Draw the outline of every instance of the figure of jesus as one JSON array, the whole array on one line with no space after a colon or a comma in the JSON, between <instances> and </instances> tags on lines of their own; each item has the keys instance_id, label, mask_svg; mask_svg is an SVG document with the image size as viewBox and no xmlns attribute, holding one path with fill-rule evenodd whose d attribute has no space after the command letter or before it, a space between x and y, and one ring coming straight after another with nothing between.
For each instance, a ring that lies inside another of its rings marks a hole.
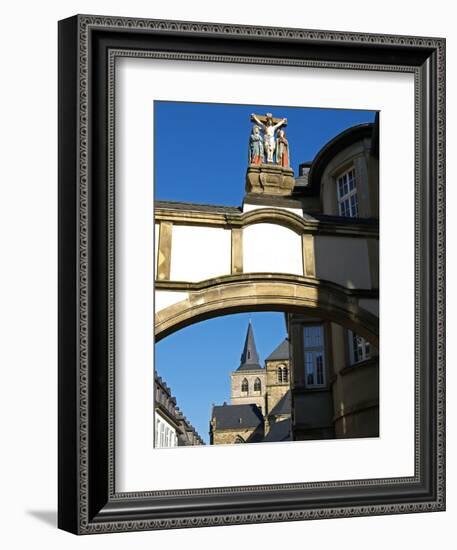
<instances>
[{"instance_id":1,"label":"figure of jesus","mask_svg":"<svg viewBox=\"0 0 457 550\"><path fill-rule=\"evenodd\" d=\"M275 150L275 131L281 126L288 123L286 118L281 119L277 124L273 124L273 120L271 116L268 116L267 119L266 124L263 124L255 114L250 115L254 121L261 127L264 133L264 144L265 152L267 156L267 163L274 163L273 157Z\"/></svg>"}]
</instances>

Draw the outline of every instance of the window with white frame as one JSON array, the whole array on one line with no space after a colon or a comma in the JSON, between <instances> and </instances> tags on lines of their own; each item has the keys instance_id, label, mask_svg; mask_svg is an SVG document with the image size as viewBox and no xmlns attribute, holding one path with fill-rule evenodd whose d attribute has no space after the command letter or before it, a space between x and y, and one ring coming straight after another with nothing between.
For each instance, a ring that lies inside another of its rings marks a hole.
<instances>
[{"instance_id":1,"label":"window with white frame","mask_svg":"<svg viewBox=\"0 0 457 550\"><path fill-rule=\"evenodd\" d=\"M336 181L337 185L337 195L339 214L340 216L349 217L358 217L358 205L355 172L354 168L352 168L338 176Z\"/></svg>"},{"instance_id":2,"label":"window with white frame","mask_svg":"<svg viewBox=\"0 0 457 550\"><path fill-rule=\"evenodd\" d=\"M160 427L160 436L159 445L160 447L164 447L165 445L165 433L164 435L165 430L165 426L162 422L161 424Z\"/></svg>"},{"instance_id":3,"label":"window with white frame","mask_svg":"<svg viewBox=\"0 0 457 550\"><path fill-rule=\"evenodd\" d=\"M325 369L324 341L323 334L323 329L322 325L309 325L304 327L304 358L305 380L305 385L308 387L321 387L326 384Z\"/></svg>"},{"instance_id":4,"label":"window with white frame","mask_svg":"<svg viewBox=\"0 0 457 550\"><path fill-rule=\"evenodd\" d=\"M174 447L178 445L175 429L170 425L161 417L157 415L156 418L155 431L156 429L156 439L155 446L158 448L167 448Z\"/></svg>"},{"instance_id":5,"label":"window with white frame","mask_svg":"<svg viewBox=\"0 0 457 550\"><path fill-rule=\"evenodd\" d=\"M351 331L348 331L349 343L349 350L350 360L351 364L355 364L368 359L371 357L371 347L369 342L362 337Z\"/></svg>"}]
</instances>

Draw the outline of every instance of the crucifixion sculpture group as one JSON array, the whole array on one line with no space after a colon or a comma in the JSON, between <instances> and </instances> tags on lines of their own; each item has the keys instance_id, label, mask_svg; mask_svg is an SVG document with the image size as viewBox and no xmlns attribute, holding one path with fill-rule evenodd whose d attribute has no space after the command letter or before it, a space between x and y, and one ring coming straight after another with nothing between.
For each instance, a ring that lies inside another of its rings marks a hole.
<instances>
[{"instance_id":1,"label":"crucifixion sculpture group","mask_svg":"<svg viewBox=\"0 0 457 550\"><path fill-rule=\"evenodd\" d=\"M290 161L289 144L286 138L284 128L287 124L287 118L277 119L270 112L265 115L257 115L253 113L250 118L254 123L249 141L249 164L264 164L262 163L274 164L286 167L290 167Z\"/></svg>"}]
</instances>

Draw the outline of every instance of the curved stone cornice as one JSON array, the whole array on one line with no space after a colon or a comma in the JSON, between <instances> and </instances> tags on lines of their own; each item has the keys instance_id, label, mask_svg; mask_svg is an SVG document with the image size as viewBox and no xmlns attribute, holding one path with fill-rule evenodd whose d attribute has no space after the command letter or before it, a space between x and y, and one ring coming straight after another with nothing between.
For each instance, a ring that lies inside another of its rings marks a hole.
<instances>
[{"instance_id":1,"label":"curved stone cornice","mask_svg":"<svg viewBox=\"0 0 457 550\"><path fill-rule=\"evenodd\" d=\"M312 162L308 178L308 182L309 193L315 195L319 195L322 175L327 164L341 151L355 143L367 138L372 137L373 130L375 126L373 123L364 123L346 129L324 145L317 154Z\"/></svg>"},{"instance_id":2,"label":"curved stone cornice","mask_svg":"<svg viewBox=\"0 0 457 550\"><path fill-rule=\"evenodd\" d=\"M341 324L363 336L375 347L379 347L379 322L377 317L359 306L360 291L343 288L336 284L305 277L277 274L259 274L234 275L212 279L195 284L186 283L189 293L186 299L157 312L155 318L155 335L158 340L184 327L209 318L242 311L265 310L290 311L318 316ZM159 288L166 290L166 283L162 283ZM177 288L168 288L168 290L177 290ZM174 283L167 284L172 287Z\"/></svg>"},{"instance_id":3,"label":"curved stone cornice","mask_svg":"<svg viewBox=\"0 0 457 550\"><path fill-rule=\"evenodd\" d=\"M248 212L236 214L231 212L222 213L218 212L191 210L190 206L188 210L175 209L168 207L162 208L160 206L155 208L155 222L165 221L180 225L194 225L230 228L238 228L261 223L270 223L284 226L298 233L327 234L347 236L356 236L377 238L379 231L378 224L341 223L330 221L324 221L302 217L293 212L279 208L260 208Z\"/></svg>"}]
</instances>

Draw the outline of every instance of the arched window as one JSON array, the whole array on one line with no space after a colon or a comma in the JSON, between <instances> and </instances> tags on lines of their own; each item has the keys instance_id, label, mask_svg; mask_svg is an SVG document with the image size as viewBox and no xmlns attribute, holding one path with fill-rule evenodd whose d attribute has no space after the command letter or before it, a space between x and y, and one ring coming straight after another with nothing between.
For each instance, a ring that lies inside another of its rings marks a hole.
<instances>
[{"instance_id":1,"label":"arched window","mask_svg":"<svg viewBox=\"0 0 457 550\"><path fill-rule=\"evenodd\" d=\"M254 384L254 391L259 392L261 391L261 380L258 378L256 378Z\"/></svg>"},{"instance_id":2,"label":"arched window","mask_svg":"<svg viewBox=\"0 0 457 550\"><path fill-rule=\"evenodd\" d=\"M247 393L249 388L248 381L246 378L244 378L241 385L241 391Z\"/></svg>"},{"instance_id":3,"label":"arched window","mask_svg":"<svg viewBox=\"0 0 457 550\"><path fill-rule=\"evenodd\" d=\"M242 437L238 435L235 440L234 443L237 444L245 443L245 441Z\"/></svg>"},{"instance_id":4,"label":"arched window","mask_svg":"<svg viewBox=\"0 0 457 550\"><path fill-rule=\"evenodd\" d=\"M289 374L288 369L289 368L285 367L283 369L283 382L287 383L289 380Z\"/></svg>"},{"instance_id":5,"label":"arched window","mask_svg":"<svg viewBox=\"0 0 457 550\"><path fill-rule=\"evenodd\" d=\"M282 383L283 381L283 370L282 366L279 366L277 370L277 378L279 383Z\"/></svg>"}]
</instances>

